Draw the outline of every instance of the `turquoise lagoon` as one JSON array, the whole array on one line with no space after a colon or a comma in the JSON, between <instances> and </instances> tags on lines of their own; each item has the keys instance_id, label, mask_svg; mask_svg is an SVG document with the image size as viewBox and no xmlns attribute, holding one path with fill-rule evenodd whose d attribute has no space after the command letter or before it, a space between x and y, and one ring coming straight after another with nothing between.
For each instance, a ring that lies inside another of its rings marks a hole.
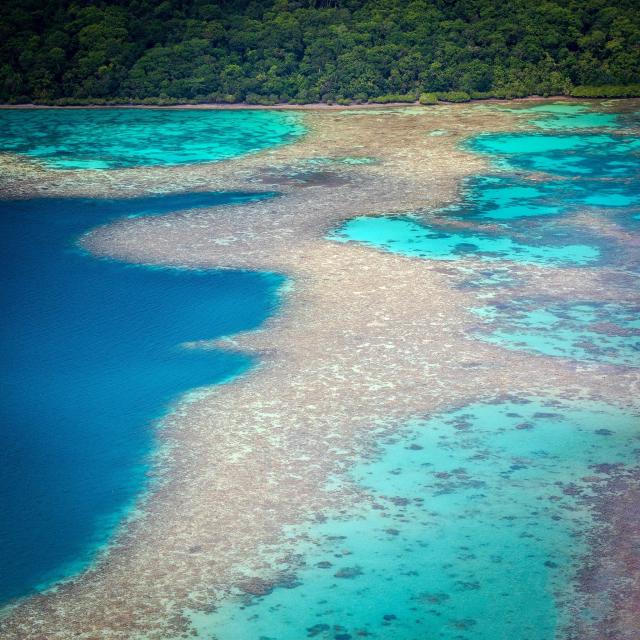
<instances>
[{"instance_id":1,"label":"turquoise lagoon","mask_svg":"<svg viewBox=\"0 0 640 640\"><path fill-rule=\"evenodd\" d=\"M0 115L0 151L24 155L42 161L49 167L59 169L109 169L127 167L187 164L224 160L291 141L305 131L297 114L267 111L111 108L113 109L27 109L5 110Z\"/></svg>"},{"instance_id":2,"label":"turquoise lagoon","mask_svg":"<svg viewBox=\"0 0 640 640\"><path fill-rule=\"evenodd\" d=\"M0 604L42 589L85 568L104 546L148 482L150 458L155 450L154 427L181 394L206 385L223 382L247 370L254 363L249 357L216 349L187 349L182 343L219 337L255 328L276 309L282 276L234 271L203 271L136 266L93 258L80 250L75 242L91 228L125 216L158 215L172 211L240 203L275 195L202 192L153 195L122 199L66 198L0 199L0 256L3 278L0 330L0 384L3 391L0 403ZM113 168L220 160L285 142L302 132L295 118L269 112L86 110L16 110L0 112L0 150L33 156L53 168Z\"/></svg>"},{"instance_id":3,"label":"turquoise lagoon","mask_svg":"<svg viewBox=\"0 0 640 640\"><path fill-rule=\"evenodd\" d=\"M559 605L571 595L572 568L586 548L583 536L591 524L589 507L581 500L592 492L585 478L606 478L611 465L636 465L640 448L637 416L606 405L544 401L534 398L511 398L475 404L424 420L413 420L401 433L383 439L376 456L355 466L350 478L367 496L351 515L338 514L302 530L290 529L289 536L304 534L305 540L294 547L303 559L268 595L253 598L242 594L210 615L193 615L193 622L201 637L222 640L298 640L305 637L326 640L354 640L363 637L391 640L441 639L446 640L553 640L569 621Z\"/></svg>"}]
</instances>

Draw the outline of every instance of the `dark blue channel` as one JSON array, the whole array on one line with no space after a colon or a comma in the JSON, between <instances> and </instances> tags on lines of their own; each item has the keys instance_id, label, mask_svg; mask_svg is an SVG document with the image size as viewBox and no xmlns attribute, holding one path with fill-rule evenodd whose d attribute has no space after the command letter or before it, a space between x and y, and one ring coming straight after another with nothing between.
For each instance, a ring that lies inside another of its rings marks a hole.
<instances>
[{"instance_id":1,"label":"dark blue channel","mask_svg":"<svg viewBox=\"0 0 640 640\"><path fill-rule=\"evenodd\" d=\"M2 272L0 335L0 603L21 596L83 568L106 542L143 487L154 445L153 420L161 417L180 393L199 386L220 382L249 368L251 358L225 351L184 349L182 342L213 338L257 327L275 309L282 276L238 271L197 271L150 268L91 258L77 248L76 241L86 230L122 216L159 214L174 210L241 202L274 194L187 193L120 200L43 198L20 201L0 201L0 263Z\"/></svg>"}]
</instances>

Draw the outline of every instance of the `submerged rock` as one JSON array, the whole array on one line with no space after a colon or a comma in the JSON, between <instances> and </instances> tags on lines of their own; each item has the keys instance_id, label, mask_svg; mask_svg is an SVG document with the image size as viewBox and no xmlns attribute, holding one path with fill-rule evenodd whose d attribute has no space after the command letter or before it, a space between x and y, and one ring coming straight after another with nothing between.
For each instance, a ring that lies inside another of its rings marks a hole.
<instances>
[{"instance_id":1,"label":"submerged rock","mask_svg":"<svg viewBox=\"0 0 640 640\"><path fill-rule=\"evenodd\" d=\"M247 594L254 596L262 596L270 594L273 590L274 586L273 582L257 577L251 577L237 586Z\"/></svg>"},{"instance_id":2,"label":"submerged rock","mask_svg":"<svg viewBox=\"0 0 640 640\"><path fill-rule=\"evenodd\" d=\"M362 575L363 571L358 565L354 567L347 567L340 569L333 575L337 578L351 579Z\"/></svg>"},{"instance_id":3,"label":"submerged rock","mask_svg":"<svg viewBox=\"0 0 640 640\"><path fill-rule=\"evenodd\" d=\"M330 630L330 626L328 624L324 624L320 623L308 628L307 629L307 637L314 637L320 634Z\"/></svg>"}]
</instances>

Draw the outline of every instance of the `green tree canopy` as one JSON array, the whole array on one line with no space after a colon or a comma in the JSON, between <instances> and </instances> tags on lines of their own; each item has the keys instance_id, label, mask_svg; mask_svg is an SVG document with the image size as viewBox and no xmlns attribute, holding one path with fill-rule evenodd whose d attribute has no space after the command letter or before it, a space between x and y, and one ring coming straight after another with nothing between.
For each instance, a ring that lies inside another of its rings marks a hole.
<instances>
[{"instance_id":1,"label":"green tree canopy","mask_svg":"<svg viewBox=\"0 0 640 640\"><path fill-rule=\"evenodd\" d=\"M0 9L0 102L44 101L249 101L258 103L369 100L385 101L389 96L416 97L421 94L461 92L476 97L569 93L617 95L635 93L631 87L640 84L640 9L637 0L505 0L500 3L490 0L217 0L5 0Z\"/></svg>"}]
</instances>

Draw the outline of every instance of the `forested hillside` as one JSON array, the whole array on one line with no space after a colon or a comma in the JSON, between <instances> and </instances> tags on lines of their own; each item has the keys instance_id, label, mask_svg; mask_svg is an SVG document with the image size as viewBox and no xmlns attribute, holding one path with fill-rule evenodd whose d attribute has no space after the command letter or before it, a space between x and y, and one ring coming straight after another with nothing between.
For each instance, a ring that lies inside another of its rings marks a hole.
<instances>
[{"instance_id":1,"label":"forested hillside","mask_svg":"<svg viewBox=\"0 0 640 640\"><path fill-rule=\"evenodd\" d=\"M77 103L116 100L143 102L217 101L254 103L412 100L426 91L425 103L436 98L507 97L541 94L625 95L638 92L640 80L640 0L219 0L5 0L0 11L0 101Z\"/></svg>"}]
</instances>

